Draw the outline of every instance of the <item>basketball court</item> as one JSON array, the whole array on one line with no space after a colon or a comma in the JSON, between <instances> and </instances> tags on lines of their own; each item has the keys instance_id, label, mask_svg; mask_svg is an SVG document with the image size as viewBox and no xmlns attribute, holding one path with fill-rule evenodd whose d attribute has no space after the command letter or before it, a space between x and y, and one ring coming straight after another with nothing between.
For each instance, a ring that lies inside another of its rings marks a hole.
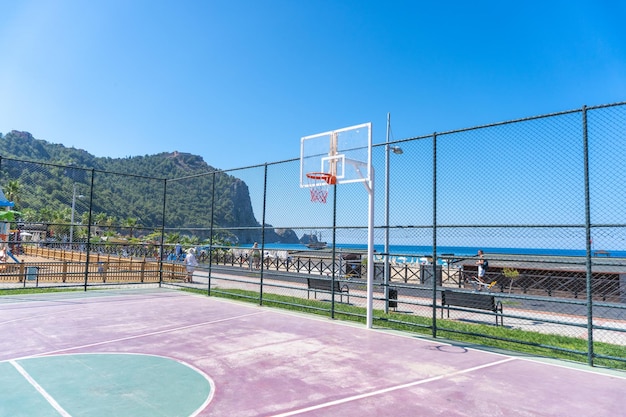
<instances>
[{"instance_id":1,"label":"basketball court","mask_svg":"<svg viewBox=\"0 0 626 417\"><path fill-rule=\"evenodd\" d=\"M156 287L0 297L0 416L340 416L570 416L620 416L626 406L626 373L486 351L400 333L336 321L325 318Z\"/></svg>"},{"instance_id":2,"label":"basketball court","mask_svg":"<svg viewBox=\"0 0 626 417\"><path fill-rule=\"evenodd\" d=\"M617 416L626 408L626 373L502 353L373 327L372 302L373 267L367 270L367 326L211 297L161 287L123 288L0 297L0 417L209 416L345 416L447 416L487 417L492 416ZM300 187L309 189L312 203L327 203L330 186L361 182L369 196L367 261L373 265L374 202L371 122L301 138Z\"/></svg>"}]
</instances>

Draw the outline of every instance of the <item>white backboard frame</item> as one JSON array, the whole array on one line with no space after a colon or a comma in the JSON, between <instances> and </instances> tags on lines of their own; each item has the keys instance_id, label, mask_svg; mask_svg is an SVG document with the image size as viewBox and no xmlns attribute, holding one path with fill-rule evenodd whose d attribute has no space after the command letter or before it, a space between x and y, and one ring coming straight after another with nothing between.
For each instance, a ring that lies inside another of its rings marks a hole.
<instances>
[{"instance_id":1,"label":"white backboard frame","mask_svg":"<svg viewBox=\"0 0 626 417\"><path fill-rule=\"evenodd\" d=\"M300 175L300 188L307 188L321 185L324 181L323 179L314 180L307 178L306 173L321 172L335 175L337 185L359 182L369 183L371 179L371 146L372 124L369 122L340 129L307 136L301 138Z\"/></svg>"}]
</instances>

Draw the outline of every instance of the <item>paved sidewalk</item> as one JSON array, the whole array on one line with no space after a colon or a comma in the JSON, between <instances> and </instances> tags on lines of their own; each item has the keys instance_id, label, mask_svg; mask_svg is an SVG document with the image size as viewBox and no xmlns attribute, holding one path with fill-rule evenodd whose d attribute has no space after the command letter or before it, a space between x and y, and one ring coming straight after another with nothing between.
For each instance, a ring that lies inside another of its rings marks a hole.
<instances>
[{"instance_id":1,"label":"paved sidewalk","mask_svg":"<svg viewBox=\"0 0 626 417\"><path fill-rule=\"evenodd\" d=\"M526 308L521 304L513 306L504 298L504 323L506 327L549 334L556 334L572 337L587 338L587 318L583 316L541 310L536 308ZM224 288L235 288L259 292L259 280L257 271L246 275L235 275L212 272L212 285ZM614 344L626 345L626 318L603 319L595 318L596 325L618 329L620 331L594 329L594 340ZM431 298L411 296L402 296L398 298L399 310L404 313L423 316L428 318L432 317ZM264 277L264 291L272 293L306 298L307 294L307 287L305 283L288 282L289 288L285 288L285 281ZM493 314L477 312L450 310L450 318L464 321L491 324L494 322ZM348 282L350 289L350 303L365 308L367 295L366 290L360 290L356 287L363 287L366 283L354 281L354 285ZM208 286L208 271L197 270L194 275L195 286L200 288ZM384 300L375 300L374 309L384 310ZM374 298L383 298L382 292L376 292ZM568 325L554 322L568 322ZM436 317L441 317L439 310ZM272 287L279 284L280 288ZM493 293L497 298L499 293ZM330 299L328 294L325 299ZM447 318L446 312L443 318Z\"/></svg>"}]
</instances>

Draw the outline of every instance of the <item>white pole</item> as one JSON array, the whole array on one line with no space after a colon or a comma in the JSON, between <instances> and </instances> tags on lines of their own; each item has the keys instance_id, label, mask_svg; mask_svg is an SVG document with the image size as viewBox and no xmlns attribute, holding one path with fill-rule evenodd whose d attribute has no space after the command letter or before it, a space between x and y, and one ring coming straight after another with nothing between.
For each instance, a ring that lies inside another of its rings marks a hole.
<instances>
[{"instance_id":1,"label":"white pole","mask_svg":"<svg viewBox=\"0 0 626 417\"><path fill-rule=\"evenodd\" d=\"M372 328L373 318L373 289L374 267L373 255L374 241L374 172L372 164L372 127L370 122L368 142L368 149L369 185L368 189L369 193L368 222L368 240L367 263L367 306L366 325L368 329Z\"/></svg>"},{"instance_id":2,"label":"white pole","mask_svg":"<svg viewBox=\"0 0 626 417\"><path fill-rule=\"evenodd\" d=\"M385 245L384 250L385 254L384 261L384 284L385 306L385 313L388 313L389 309L389 288L390 270L389 247L389 223L390 219L389 208L389 195L390 181L389 177L390 153L389 141L390 127L390 113L387 113L387 120L386 144L385 149Z\"/></svg>"},{"instance_id":3,"label":"white pole","mask_svg":"<svg viewBox=\"0 0 626 417\"><path fill-rule=\"evenodd\" d=\"M73 236L74 218L75 210L76 190L76 183L74 183L73 186L73 194L72 198L71 215L70 234L69 238L70 244L70 249L73 249Z\"/></svg>"},{"instance_id":4,"label":"white pole","mask_svg":"<svg viewBox=\"0 0 626 417\"><path fill-rule=\"evenodd\" d=\"M76 195L76 183L74 183L73 186L72 204L71 209L70 233L69 239L70 243L70 249L74 248L73 247L73 231L74 227L75 209L76 198L78 197L80 199L84 197L83 195Z\"/></svg>"}]
</instances>

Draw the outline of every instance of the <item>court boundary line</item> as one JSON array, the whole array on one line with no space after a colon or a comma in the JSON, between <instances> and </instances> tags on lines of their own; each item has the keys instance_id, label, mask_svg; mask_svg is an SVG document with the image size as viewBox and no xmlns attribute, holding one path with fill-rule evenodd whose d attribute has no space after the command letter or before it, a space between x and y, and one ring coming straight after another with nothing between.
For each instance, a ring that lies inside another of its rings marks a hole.
<instances>
[{"instance_id":1,"label":"court boundary line","mask_svg":"<svg viewBox=\"0 0 626 417\"><path fill-rule=\"evenodd\" d=\"M51 314L49 313L40 313L42 314L31 315L17 318L0 322L0 326L13 323L25 321L39 318L40 317L47 317ZM64 310L64 312L71 312L79 310L82 310L82 308L73 308L75 309Z\"/></svg>"},{"instance_id":2,"label":"court boundary line","mask_svg":"<svg viewBox=\"0 0 626 417\"><path fill-rule=\"evenodd\" d=\"M65 303L72 304L75 300L76 304L82 304L82 300L91 300L100 298L115 297L121 297L125 298L131 295L142 295L144 299L153 298L156 294L156 298L165 297L176 297L180 296L182 291L170 288L127 288L105 289L93 288L88 291L64 291L46 292L26 294L8 294L0 295L0 307L28 303L38 303L36 302L58 304Z\"/></svg>"},{"instance_id":3,"label":"court boundary line","mask_svg":"<svg viewBox=\"0 0 626 417\"><path fill-rule=\"evenodd\" d=\"M257 311L249 314L240 315L221 319L192 324L190 325L140 334L114 339L76 346L45 352L35 354L2 361L1 362L20 360L31 358L35 358L43 356L52 355L65 352L70 352L79 349L81 349L113 343L125 341L162 334L204 326L242 318L261 314L265 313L261 311Z\"/></svg>"},{"instance_id":4,"label":"court boundary line","mask_svg":"<svg viewBox=\"0 0 626 417\"><path fill-rule=\"evenodd\" d=\"M342 404L395 391L408 388L451 377L498 365L517 360L516 358L512 357L481 365L474 367L424 379L381 389L357 395L346 397L345 398L328 402L284 413L272 415L272 417L287 417L318 410L320 409Z\"/></svg>"},{"instance_id":5,"label":"court boundary line","mask_svg":"<svg viewBox=\"0 0 626 417\"><path fill-rule=\"evenodd\" d=\"M59 304L52 304L48 306L41 306L41 308L51 308L55 307L62 308L68 305L76 305L76 308L62 311L63 313L75 311L83 309L85 306L93 304L91 303L75 302L77 303ZM30 315L18 318L0 322L0 326L6 324L34 319L47 316L51 313L39 313L41 314ZM124 304L131 303L140 303L145 301L145 299L135 300L131 299L128 294L124 294L125 297L113 300L107 300L106 303L120 303ZM48 302L48 300L22 300L10 305L34 302ZM81 298L72 298L72 300L92 300L95 298L83 297ZM2 304L0 301L0 312L5 311L9 311L21 310L19 309L10 309L6 310L2 308ZM120 294L106 294L102 297L115 297ZM61 301L68 301L64 299L59 300L54 300L55 303ZM166 298L170 298L174 296L166 296Z\"/></svg>"},{"instance_id":6,"label":"court boundary line","mask_svg":"<svg viewBox=\"0 0 626 417\"><path fill-rule=\"evenodd\" d=\"M28 381L30 385L34 387L44 398L61 416L66 417L72 417L51 395L22 367L14 360L10 360L9 363Z\"/></svg>"}]
</instances>

